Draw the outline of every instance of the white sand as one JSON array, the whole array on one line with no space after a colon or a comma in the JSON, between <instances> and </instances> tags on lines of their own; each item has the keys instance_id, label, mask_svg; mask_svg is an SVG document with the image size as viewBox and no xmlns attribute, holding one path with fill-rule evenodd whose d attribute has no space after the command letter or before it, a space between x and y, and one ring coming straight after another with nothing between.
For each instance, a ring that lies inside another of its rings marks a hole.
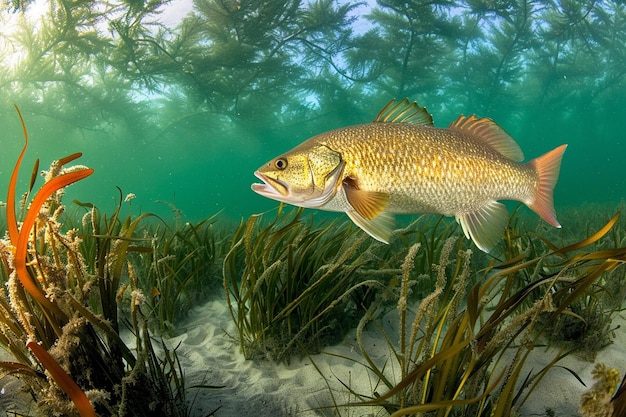
<instances>
[{"instance_id":1,"label":"white sand","mask_svg":"<svg viewBox=\"0 0 626 417\"><path fill-rule=\"evenodd\" d=\"M339 358L324 353L312 356L317 366L323 372L326 382L309 359L295 359L289 366L262 361L246 361L239 352L238 344L225 333L235 335L235 328L223 301L213 301L194 309L187 333L168 341L170 346L180 343L178 352L186 372L186 380L192 384L220 384L226 387L218 390L198 390L194 406L194 416L204 416L215 408L222 407L214 415L218 417L275 416L310 416L333 415L333 410L313 410L322 406L332 405L331 388L336 402L342 404L354 399L339 381L343 381L359 393L371 394L376 381L358 361L362 361L357 349L353 330L340 345L326 348L325 352L354 358L357 362ZM564 369L557 367L550 371L527 402L521 414L525 416L544 416L549 407L560 417L577 416L580 396L587 389L578 382L573 375ZM598 354L596 361L618 369L622 376L626 366L626 328L622 327L616 331L617 340ZM557 364L575 371L589 388L594 384L590 374L594 364L571 355ZM539 370L555 356L557 350L536 348L527 362L528 369ZM389 354L385 341L366 333L365 342L369 350L382 364ZM342 410L341 416L383 416L387 413L360 407ZM614 327L626 323L625 317L617 316L613 323ZM193 398L195 391L190 389L189 398ZM383 387L378 392L386 392Z\"/></svg>"},{"instance_id":2,"label":"white sand","mask_svg":"<svg viewBox=\"0 0 626 417\"><path fill-rule=\"evenodd\" d=\"M239 351L239 346L231 335L237 334L224 301L212 301L193 309L179 336L165 341L170 347L179 346L177 351L185 372L185 379L188 385L224 385L222 389L188 389L188 399L193 402L193 417L206 417L214 409L216 417L266 417L296 416L301 417L335 415L332 409L320 410L320 407L332 405L334 401L344 404L354 399L340 381L350 386L359 393L372 394L376 380L358 363L361 359L356 346L353 330L340 345L326 348L324 353L311 357L324 376L323 378L309 359L294 359L290 365L275 364L267 361L246 361ZM555 367L541 384L522 410L522 416L545 416L547 408L553 409L558 417L576 416L581 393L587 390L568 371ZM626 328L617 329L615 342L601 351L596 360L618 369L622 375L626 367ZM34 415L32 408L26 408L23 396L20 401L16 396L17 382L8 378L0 382L0 417L7 416L6 411L13 410ZM563 359L559 364L574 370L591 388L593 363L583 361L574 355ZM378 332L364 336L368 350L381 365L390 355L385 341L377 337ZM528 369L538 370L552 359L556 351L536 348L528 362ZM375 408L353 407L341 410L340 416L385 416L385 412ZM623 314L614 320L613 326L625 324L626 320ZM356 361L338 358L327 353L351 357ZM385 388L379 387L379 392L385 392Z\"/></svg>"},{"instance_id":3,"label":"white sand","mask_svg":"<svg viewBox=\"0 0 626 417\"><path fill-rule=\"evenodd\" d=\"M167 341L169 346L181 345L177 351L186 372L185 378L188 385L200 384L224 385L224 388L213 390L189 390L188 398L194 402L194 416L203 416L220 407L214 416L313 416L324 415L322 410L313 411L314 408L332 405L329 387L309 359L294 358L289 365L277 364L265 360L253 361L245 360L235 339L236 330L224 301L213 301L193 310L190 323L185 326L188 330L180 336ZM364 393L371 393L368 376L361 365L325 354L313 355L314 362L324 374L331 386L342 391L334 393L337 403L345 403L353 399L338 381L340 380L352 386L367 387ZM341 345L327 348L326 352L349 356L358 359L352 332ZM371 415L366 408L361 407L346 415ZM327 409L327 415L332 415L332 411ZM384 347L384 341L379 344Z\"/></svg>"}]
</instances>

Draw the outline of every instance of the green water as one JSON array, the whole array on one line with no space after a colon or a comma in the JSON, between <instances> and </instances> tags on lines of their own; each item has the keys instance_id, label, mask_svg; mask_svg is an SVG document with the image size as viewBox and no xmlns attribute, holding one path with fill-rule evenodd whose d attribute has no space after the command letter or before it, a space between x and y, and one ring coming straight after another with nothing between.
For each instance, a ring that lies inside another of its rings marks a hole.
<instances>
[{"instance_id":1,"label":"green water","mask_svg":"<svg viewBox=\"0 0 626 417\"><path fill-rule=\"evenodd\" d=\"M24 188L36 157L44 169L52 160L80 150L84 155L78 162L95 169L95 175L68 189L68 197L93 202L105 210L113 207L118 198L117 187L136 196L128 210L157 213L171 219L174 206L185 220L196 221L223 210L222 216L236 220L277 205L250 191L254 170L268 159L321 131L371 120L391 98L410 97L432 112L437 126L446 126L461 113L493 118L519 142L528 160L567 142L568 146L555 196L557 210L589 202L618 205L626 190L623 162L626 155L623 122L626 112L626 6L620 1L426 1L332 2L234 0L157 3L120 3L108 10L91 2L76 3L63 0L49 3L17 2L2 5L0 29L0 120L2 124L0 170L3 193L23 140L14 102L22 110L31 139L20 181Z\"/></svg>"},{"instance_id":2,"label":"green water","mask_svg":"<svg viewBox=\"0 0 626 417\"><path fill-rule=\"evenodd\" d=\"M547 313L553 300L566 310L565 318L584 318L584 331L569 322L556 324L550 343L567 342L584 332L585 343L595 349L616 337L618 325L609 323L623 305L623 219L598 242L569 246L591 235L625 204L626 181L623 170L626 153L623 124L626 117L626 5L623 0L381 0L375 1L223 0L123 1L12 1L0 3L0 201L4 201L11 173L25 141L15 105L20 108L31 139L20 172L17 194L27 191L33 163L40 158L39 172L55 160L80 151L84 155L73 163L94 168L94 174L67 188L67 210L87 211L71 201L91 202L108 214L123 200L120 219L152 211L167 221L199 221L220 212L215 221L230 225L252 214L274 209L278 204L251 191L255 170L264 162L322 131L369 121L393 98L415 100L433 115L436 126L445 127L461 114L492 118L518 141L528 160L568 143L554 199L562 231L545 226L547 240L567 249L543 263L542 254L555 249L535 234L513 236L493 270L481 270L492 259L461 238L461 230L427 216L388 245L377 244L359 231L327 222L321 232L316 218L296 221L294 211L269 227L252 221L240 228L183 227L158 229L164 239L143 240L143 222L131 239L84 226L89 258L84 269L78 261L78 249L56 235L54 246L35 234L31 246L20 236L15 252L4 242L2 281L30 278L55 291L52 301L65 309L76 308L64 295L87 293L83 307L66 316L98 324L104 319L121 328L144 294L150 296L143 310L159 330L189 331L198 340L206 331L179 327L192 304L212 293L223 303L222 285L239 312L258 305L259 314L239 314L240 350L246 342L244 329L262 329L261 353L286 339L285 357L311 332L313 346L327 330L335 343L373 304L399 295L406 309L408 291L428 299L434 283L455 301L436 301L444 315L427 314L429 333L445 343L450 332L434 322L442 317L467 314L471 337L492 338L518 350L515 361L544 341L520 332L506 329L533 309ZM54 310L38 315L56 326L35 328L20 315L6 331L17 335L0 344L18 351L27 338L51 347L73 330ZM82 373L108 362L104 341L89 327L89 338L98 349L83 349L97 359ZM388 325L401 331L401 351L384 364L402 359L418 365L427 354L404 355L405 319ZM8 297L12 310L46 311L47 304L13 302L26 296L24 292ZM243 391L234 394L251 409L266 399ZM188 380L191 389L228 385L229 381ZM120 378L128 376L115 343L110 345ZM17 359L44 375L24 346ZM473 351L481 342L454 351L475 365ZM62 265L59 251L86 271L80 274ZM188 375L213 372L212 366L184 368ZM527 374L514 371L502 383L520 383ZM230 367L221 353L211 358L217 369ZM456 396L475 395L457 388L443 379ZM434 340L415 345L436 353ZM141 391L140 403L151 386L133 382ZM364 393L368 398L386 389L372 378L377 391ZM484 362L505 369L505 363L488 357ZM231 332L225 350L237 350ZM117 384L105 374L105 390ZM11 268L26 258L29 268ZM83 314L88 306L102 319ZM66 227L81 216L65 216ZM397 224L407 224L413 217L404 215ZM587 249L592 254L585 259L575 257ZM66 362L84 365L90 357ZM171 375L181 369L168 362ZM342 213L323 215L347 220ZM11 400L2 387L0 399ZM201 356L211 356L200 343ZM89 249L101 245L96 257ZM83 287L79 275L91 281ZM432 368L435 381L441 368ZM521 213L539 219L524 208Z\"/></svg>"}]
</instances>

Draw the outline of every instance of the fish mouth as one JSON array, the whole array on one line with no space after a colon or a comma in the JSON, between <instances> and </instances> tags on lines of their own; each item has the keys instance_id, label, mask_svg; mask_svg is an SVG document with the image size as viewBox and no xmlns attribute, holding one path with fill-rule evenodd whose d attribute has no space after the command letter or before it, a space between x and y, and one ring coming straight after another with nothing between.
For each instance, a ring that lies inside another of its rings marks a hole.
<instances>
[{"instance_id":1,"label":"fish mouth","mask_svg":"<svg viewBox=\"0 0 626 417\"><path fill-rule=\"evenodd\" d=\"M253 191L263 196L274 199L287 197L289 193L288 187L282 182L278 180L269 177L265 175L258 171L254 171L254 175L262 181L263 181L263 184L257 183L253 183L251 187Z\"/></svg>"}]
</instances>

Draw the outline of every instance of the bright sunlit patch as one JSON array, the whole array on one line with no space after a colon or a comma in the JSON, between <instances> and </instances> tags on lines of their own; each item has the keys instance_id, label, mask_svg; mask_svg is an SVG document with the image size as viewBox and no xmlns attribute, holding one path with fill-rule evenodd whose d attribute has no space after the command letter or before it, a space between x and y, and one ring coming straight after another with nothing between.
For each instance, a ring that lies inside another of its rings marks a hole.
<instances>
[{"instance_id":1,"label":"bright sunlit patch","mask_svg":"<svg viewBox=\"0 0 626 417\"><path fill-rule=\"evenodd\" d=\"M0 69L4 71L13 69L20 60L20 55L19 50L14 46L11 38L17 27L16 20L16 15L4 10L0 19L0 25L3 29L3 31L0 35Z\"/></svg>"},{"instance_id":2,"label":"bright sunlit patch","mask_svg":"<svg viewBox=\"0 0 626 417\"><path fill-rule=\"evenodd\" d=\"M25 11L15 11L8 7L0 9L0 26L3 30L0 34L0 70L4 71L13 70L26 56L26 50L19 47L24 42L16 42L16 38L22 36L28 36L24 33L20 33L20 28L24 28L26 22L34 28L36 28L49 7L49 2L37 0L29 4Z\"/></svg>"},{"instance_id":3,"label":"bright sunlit patch","mask_svg":"<svg viewBox=\"0 0 626 417\"><path fill-rule=\"evenodd\" d=\"M19 64L26 58L27 50L20 46L30 42L24 42L24 37L29 37L38 32L42 23L53 7L49 1L41 0L36 0L29 3L24 11L15 10L10 7L0 7L0 70L6 74L8 70L13 72ZM162 7L160 18L161 23L168 27L175 27L192 9L192 0L175 0L167 3L169 7ZM108 30L108 23L105 19L95 26L103 30ZM171 7L174 3L176 7Z\"/></svg>"}]
</instances>

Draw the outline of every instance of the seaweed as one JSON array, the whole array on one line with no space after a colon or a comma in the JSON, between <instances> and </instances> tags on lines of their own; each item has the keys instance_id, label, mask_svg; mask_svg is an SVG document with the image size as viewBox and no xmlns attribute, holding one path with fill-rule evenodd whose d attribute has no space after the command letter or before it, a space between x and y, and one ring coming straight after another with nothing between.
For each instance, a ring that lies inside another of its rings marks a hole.
<instances>
[{"instance_id":1,"label":"seaweed","mask_svg":"<svg viewBox=\"0 0 626 417\"><path fill-rule=\"evenodd\" d=\"M350 319L365 300L363 291L378 286L378 281L372 280L359 281L357 271L368 262L368 244L365 234L355 235L354 230L344 225L338 229L333 221L322 229L314 229L311 224L305 224L300 221L302 210L297 210L285 221L281 206L274 220L267 225L260 225L260 216L252 216L238 228L233 237L230 249L223 260L224 289L230 313L237 327L240 346L246 358L264 357L279 361L287 361L298 348L298 343L304 344L309 351L316 351L331 339L339 341L350 325Z\"/></svg>"},{"instance_id":2,"label":"seaweed","mask_svg":"<svg viewBox=\"0 0 626 417\"><path fill-rule=\"evenodd\" d=\"M158 137L160 132L175 127L198 137L211 113L225 129L237 123L253 132L273 133L280 126L292 126L321 118L328 126L373 116L382 96L416 95L454 117L461 111L476 111L521 127L527 137L546 137L564 127L577 141L599 131L609 138L620 122L605 109L618 108L623 99L625 26L626 10L620 1L591 2L507 1L383 1L371 6L357 0L338 4L329 0L231 1L199 0L178 25L165 25L158 14L171 5L159 0L138 4L121 2L102 9L97 3L54 0L41 20L20 19L16 32L3 33L0 56L9 63L0 76L0 91L7 96L30 101L35 112L61 122L63 126L114 134L125 128L130 138ZM3 17L13 15L12 7L22 10L28 18L27 1L3 3ZM582 107L591 103L584 111L598 123L576 123ZM109 21L110 31L101 31L101 21ZM285 136L293 133L289 128L282 131Z\"/></svg>"},{"instance_id":3,"label":"seaweed","mask_svg":"<svg viewBox=\"0 0 626 417\"><path fill-rule=\"evenodd\" d=\"M361 401L331 407L373 407L395 416L425 413L432 415L507 415L518 412L540 382L566 355L581 351L589 358L612 338L611 320L622 307L625 292L622 283L626 253L623 229L618 225L619 213L588 237L573 244L554 244L560 235L524 232L516 211L511 220L499 255L474 254L459 235L457 226L440 216L422 216L404 228L396 230L391 245L381 245L347 223L323 222L316 226L312 217L304 218L302 209L286 211L282 205L268 222L266 214L252 216L233 231L215 228L216 215L196 224L177 222L174 229L152 214L122 217L122 190L116 208L110 215L101 213L94 204L76 202L85 213L80 226L67 228L62 188L91 174L87 167L64 167L81 156L77 153L53 162L42 187L36 191L36 165L19 212L15 209L17 176L29 140L24 126L25 144L10 181L7 211L8 234L2 243L2 278L10 292L0 294L1 322L0 343L16 360L0 363L2 374L20 377L43 410L83 416L94 413L187 415L184 378L177 354L163 343L155 348L148 327L170 332L183 313L214 290L213 278L220 273L228 307L237 329L236 338L245 357L287 362L298 353L308 355L338 341L355 326L362 363L377 381L372 392L356 392L344 381L349 394ZM542 369L525 371L524 363L538 345L554 345L558 337L563 344ZM370 327L382 334L391 355L383 362L370 354L363 334ZM127 345L119 335L126 329L133 333L134 346ZM618 410L623 396L618 389L613 402ZM395 320L395 332L381 323ZM145 223L156 218L156 227Z\"/></svg>"},{"instance_id":4,"label":"seaweed","mask_svg":"<svg viewBox=\"0 0 626 417\"><path fill-rule=\"evenodd\" d=\"M138 286L134 270L128 261L128 254L133 251L133 231L144 216L123 223L118 221L118 210L111 218L104 233L81 234L78 229L63 230L62 218L65 210L62 200L65 187L90 175L94 171L81 165L64 167L81 155L76 154L54 161L45 173L45 182L28 203L36 181L37 163L31 177L30 186L21 203L25 215L19 224L15 207L17 176L28 145L28 134L19 110L24 134L25 144L17 160L9 185L6 208L8 235L0 243L3 281L9 291L0 290L0 345L14 357L14 362L0 362L0 376L10 375L21 379L43 412L68 415L94 416L98 414L133 415L187 415L184 381L176 353L162 344L164 358L159 358L154 349L141 308L145 298ZM125 321L117 314L126 289L130 290L130 329L135 335L134 351L122 340L120 324ZM89 214L92 219L96 218L96 207L91 207ZM81 252L81 246L93 250Z\"/></svg>"},{"instance_id":5,"label":"seaweed","mask_svg":"<svg viewBox=\"0 0 626 417\"><path fill-rule=\"evenodd\" d=\"M619 381L619 372L613 368L608 368L604 363L597 363L592 372L593 379L596 381L591 388L582 394L581 399L581 403L579 411L583 417L597 417L617 415L620 414L613 414L612 396L616 391Z\"/></svg>"},{"instance_id":6,"label":"seaweed","mask_svg":"<svg viewBox=\"0 0 626 417\"><path fill-rule=\"evenodd\" d=\"M188 223L172 229L162 222L153 230L145 230L144 234L151 237L152 250L148 253L142 254L143 259L139 263L142 270L146 272L140 283L145 292L151 294L148 304L151 308L150 316L160 332L172 331L192 307L202 301L221 293L221 265L226 247L225 238L220 235L225 231L214 226L217 214L196 223Z\"/></svg>"},{"instance_id":7,"label":"seaweed","mask_svg":"<svg viewBox=\"0 0 626 417\"><path fill-rule=\"evenodd\" d=\"M418 243L411 247L402 266L402 280L386 292L396 294L396 312L390 316L381 297L371 305L357 327L357 341L363 365L377 381L372 392L357 392L346 382L342 383L357 400L352 403L329 406L337 412L344 407L377 407L392 416L421 415L445 416L449 415L504 416L515 414L531 396L540 381L566 356L575 351L571 347L557 350L542 369L525 371L524 364L536 346L543 346L553 323L564 316L572 315L571 308L579 299L587 297L587 290L624 264L626 247L602 250L589 250L613 228L619 216L615 215L602 229L582 241L558 248L544 239L534 243L535 247L545 245L547 252L536 257L516 256L473 273L470 266L471 250L463 250L454 237L448 238L433 268L437 275L434 291L422 299L412 308L409 296L414 259L422 247ZM363 336L368 323L387 341L389 357L382 362L371 355ZM383 327L380 317L385 314L385 321L396 321L396 326ZM529 278L521 286L518 282L520 274ZM471 277L475 274L481 277L473 285ZM565 368L580 381L580 377L571 369ZM398 329L396 334L388 329Z\"/></svg>"},{"instance_id":8,"label":"seaweed","mask_svg":"<svg viewBox=\"0 0 626 417\"><path fill-rule=\"evenodd\" d=\"M446 223L441 216L421 216L409 225L394 232L395 237L391 245L382 245L371 240L347 223L338 224L335 220L316 229L311 218L308 222L302 219L302 208L288 213L280 205L272 222L265 223L262 215L254 215L240 225L235 232L223 266L224 288L229 309L238 333L236 337L246 358L265 358L277 361L289 361L292 356L303 352L307 355L320 351L322 347L341 341L346 332L358 323L360 315L367 310L380 291L386 292L390 282L398 282L402 272L401 266L409 241L418 241L427 249L410 261L419 267L441 253L446 238L455 233L456 223ZM434 277L423 273L414 278L418 283L415 289L416 294L426 293L433 286Z\"/></svg>"}]
</instances>

